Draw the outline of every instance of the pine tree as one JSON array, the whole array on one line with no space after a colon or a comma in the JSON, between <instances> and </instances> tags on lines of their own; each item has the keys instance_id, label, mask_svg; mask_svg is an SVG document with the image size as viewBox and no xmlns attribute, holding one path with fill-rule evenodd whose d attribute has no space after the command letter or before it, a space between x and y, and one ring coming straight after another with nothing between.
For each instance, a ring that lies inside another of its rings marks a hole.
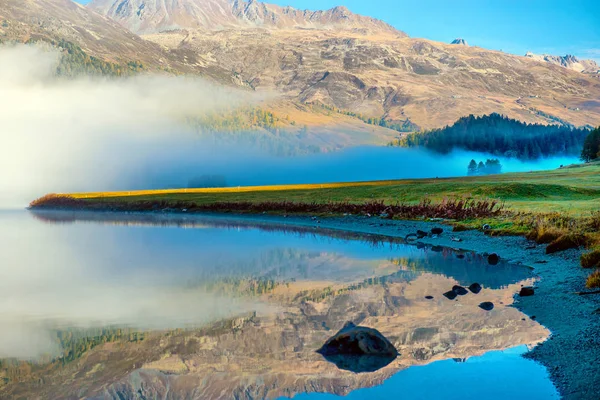
<instances>
[{"instance_id":1,"label":"pine tree","mask_svg":"<svg viewBox=\"0 0 600 400\"><path fill-rule=\"evenodd\" d=\"M581 155L581 160L585 162L589 162L597 158L600 158L600 127L599 127L589 133L584 142L583 149Z\"/></svg>"},{"instance_id":2,"label":"pine tree","mask_svg":"<svg viewBox=\"0 0 600 400\"><path fill-rule=\"evenodd\" d=\"M477 174L482 175L484 175L486 173L486 169L485 164L481 161L480 161L477 168Z\"/></svg>"},{"instance_id":3,"label":"pine tree","mask_svg":"<svg viewBox=\"0 0 600 400\"><path fill-rule=\"evenodd\" d=\"M477 162L473 159L472 159L469 164L468 167L468 174L469 176L476 175L477 173Z\"/></svg>"}]
</instances>

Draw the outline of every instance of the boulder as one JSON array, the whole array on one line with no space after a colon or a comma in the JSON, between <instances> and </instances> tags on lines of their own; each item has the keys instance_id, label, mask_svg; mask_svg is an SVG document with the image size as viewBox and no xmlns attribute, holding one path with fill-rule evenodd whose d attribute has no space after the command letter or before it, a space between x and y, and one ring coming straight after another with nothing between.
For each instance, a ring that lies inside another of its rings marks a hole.
<instances>
[{"instance_id":1,"label":"boulder","mask_svg":"<svg viewBox=\"0 0 600 400\"><path fill-rule=\"evenodd\" d=\"M478 294L482 289L481 285L478 283L473 283L468 287L470 291L474 294Z\"/></svg>"},{"instance_id":2,"label":"boulder","mask_svg":"<svg viewBox=\"0 0 600 400\"><path fill-rule=\"evenodd\" d=\"M519 293L519 296L522 297L533 296L534 294L534 288L530 286L524 286L526 287L522 287Z\"/></svg>"},{"instance_id":3,"label":"boulder","mask_svg":"<svg viewBox=\"0 0 600 400\"><path fill-rule=\"evenodd\" d=\"M395 359L399 354L393 344L378 331L372 328L357 326L351 322L347 322L342 329L329 339L326 342L317 352L324 356L327 360L335 364L341 369L352 371L357 373L364 372L373 372L387 365Z\"/></svg>"},{"instance_id":4,"label":"boulder","mask_svg":"<svg viewBox=\"0 0 600 400\"><path fill-rule=\"evenodd\" d=\"M495 253L491 253L493 254L489 254L487 258L490 265L497 265L500 259L500 256Z\"/></svg>"},{"instance_id":5,"label":"boulder","mask_svg":"<svg viewBox=\"0 0 600 400\"><path fill-rule=\"evenodd\" d=\"M468 292L464 287L458 285L454 285L452 289L453 292L460 296L463 296L469 293Z\"/></svg>"},{"instance_id":6,"label":"boulder","mask_svg":"<svg viewBox=\"0 0 600 400\"><path fill-rule=\"evenodd\" d=\"M483 302L479 304L479 307L484 310L489 311L490 311L494 308L494 304L491 302Z\"/></svg>"},{"instance_id":7,"label":"boulder","mask_svg":"<svg viewBox=\"0 0 600 400\"><path fill-rule=\"evenodd\" d=\"M432 300L430 299L435 299L433 298L435 297L429 295L425 296L425 299Z\"/></svg>"},{"instance_id":8,"label":"boulder","mask_svg":"<svg viewBox=\"0 0 600 400\"><path fill-rule=\"evenodd\" d=\"M392 355L397 356L398 352L391 342L387 339L378 331L372 328L357 326L351 322L347 322L344 327L326 342L317 352L323 355L339 354L360 355Z\"/></svg>"}]
</instances>

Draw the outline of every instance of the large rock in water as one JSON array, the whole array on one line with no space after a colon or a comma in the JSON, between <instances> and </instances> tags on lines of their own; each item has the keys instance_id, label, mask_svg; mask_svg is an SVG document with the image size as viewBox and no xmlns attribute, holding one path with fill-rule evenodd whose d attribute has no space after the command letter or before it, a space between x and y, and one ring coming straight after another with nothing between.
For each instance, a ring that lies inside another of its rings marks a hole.
<instances>
[{"instance_id":1,"label":"large rock in water","mask_svg":"<svg viewBox=\"0 0 600 400\"><path fill-rule=\"evenodd\" d=\"M327 360L335 364L341 369L348 370L358 373L363 372L372 372L384 367L390 363L398 356L398 352L391 342L375 329L355 325L351 322L347 322L342 329L329 339L326 342L317 352L324 356Z\"/></svg>"}]
</instances>

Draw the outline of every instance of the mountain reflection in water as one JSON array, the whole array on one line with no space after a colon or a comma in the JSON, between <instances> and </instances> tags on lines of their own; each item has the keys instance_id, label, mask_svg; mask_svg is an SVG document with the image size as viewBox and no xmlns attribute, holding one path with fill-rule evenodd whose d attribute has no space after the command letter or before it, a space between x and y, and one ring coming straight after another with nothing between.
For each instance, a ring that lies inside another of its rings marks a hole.
<instances>
[{"instance_id":1,"label":"mountain reflection in water","mask_svg":"<svg viewBox=\"0 0 600 400\"><path fill-rule=\"evenodd\" d=\"M377 386L400 372L441 360L466 359L515 346L536 344L548 337L548 330L510 306L519 287L534 280L528 268L502 263L491 268L480 255L469 253L460 260L451 249L435 252L384 237L255 222L230 218L47 212L33 216L29 213L0 213L0 238L7 244L0 288L6 296L0 303L0 398L90 398L107 399L168 398L279 398L311 393L347 394ZM356 374L339 368L314 352L347 321L378 329L401 353L394 361L375 371ZM460 296L452 302L441 295L457 284L467 286L475 281L483 286L481 293ZM545 394L554 391L544 372L532 384ZM488 312L477 307L483 301L493 301L495 309ZM500 378L498 385L511 385L509 375ZM526 369L540 367L528 361Z\"/></svg>"}]
</instances>

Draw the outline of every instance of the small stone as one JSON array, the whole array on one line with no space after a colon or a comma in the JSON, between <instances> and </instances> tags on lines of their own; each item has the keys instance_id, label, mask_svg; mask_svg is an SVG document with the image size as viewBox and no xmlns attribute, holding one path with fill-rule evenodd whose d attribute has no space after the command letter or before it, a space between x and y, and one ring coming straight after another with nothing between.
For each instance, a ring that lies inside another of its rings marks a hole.
<instances>
[{"instance_id":1,"label":"small stone","mask_svg":"<svg viewBox=\"0 0 600 400\"><path fill-rule=\"evenodd\" d=\"M438 227L435 227L431 229L431 233L435 235L439 235L443 233L443 229Z\"/></svg>"},{"instance_id":2,"label":"small stone","mask_svg":"<svg viewBox=\"0 0 600 400\"><path fill-rule=\"evenodd\" d=\"M420 230L419 231L418 229L416 234L419 239L421 239L429 235L428 234L428 233L424 231Z\"/></svg>"},{"instance_id":3,"label":"small stone","mask_svg":"<svg viewBox=\"0 0 600 400\"><path fill-rule=\"evenodd\" d=\"M481 285L478 283L473 283L468 287L470 291L474 294L478 294L482 289Z\"/></svg>"},{"instance_id":4,"label":"small stone","mask_svg":"<svg viewBox=\"0 0 600 400\"><path fill-rule=\"evenodd\" d=\"M523 287L520 289L519 296L522 297L533 296L534 294L534 288L530 286L525 286L527 287Z\"/></svg>"},{"instance_id":5,"label":"small stone","mask_svg":"<svg viewBox=\"0 0 600 400\"><path fill-rule=\"evenodd\" d=\"M492 265L497 265L500 259L500 256L495 253L492 253L488 255L487 259L489 264Z\"/></svg>"},{"instance_id":6,"label":"small stone","mask_svg":"<svg viewBox=\"0 0 600 400\"><path fill-rule=\"evenodd\" d=\"M483 302L479 304L479 307L484 310L489 311L490 311L494 308L494 304L491 302Z\"/></svg>"},{"instance_id":7,"label":"small stone","mask_svg":"<svg viewBox=\"0 0 600 400\"><path fill-rule=\"evenodd\" d=\"M453 291L452 290L444 293L443 292L443 296L450 300L454 300L457 296L457 294Z\"/></svg>"},{"instance_id":8,"label":"small stone","mask_svg":"<svg viewBox=\"0 0 600 400\"><path fill-rule=\"evenodd\" d=\"M456 293L457 295L462 296L463 296L469 293L468 292L464 287L458 285L454 285L456 286L453 286L452 291Z\"/></svg>"}]
</instances>

